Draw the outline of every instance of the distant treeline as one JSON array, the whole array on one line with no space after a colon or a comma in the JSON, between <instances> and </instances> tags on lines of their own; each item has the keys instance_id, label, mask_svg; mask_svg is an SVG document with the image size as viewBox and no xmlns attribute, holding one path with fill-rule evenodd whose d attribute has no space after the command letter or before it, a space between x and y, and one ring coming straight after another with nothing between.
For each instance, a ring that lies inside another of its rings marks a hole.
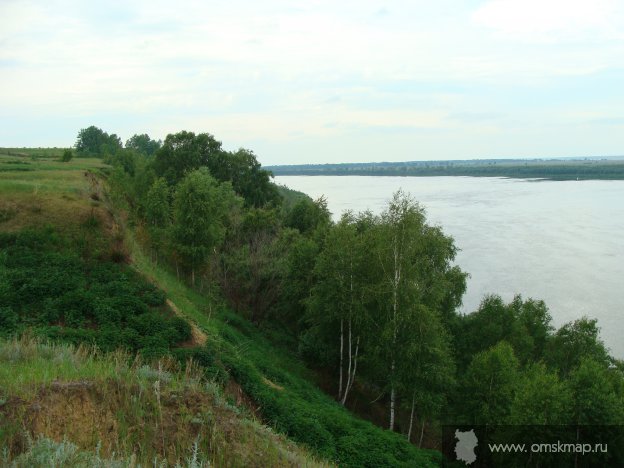
<instances>
[{"instance_id":1,"label":"distant treeline","mask_svg":"<svg viewBox=\"0 0 624 468\"><path fill-rule=\"evenodd\" d=\"M554 180L586 180L590 179L617 180L624 180L624 159L547 160L492 160L452 161L428 161L361 163L327 164L320 165L314 164L275 166L265 167L275 175L323 175L342 176L346 175L371 176L457 176L490 177L531 178L540 178Z\"/></svg>"}]
</instances>

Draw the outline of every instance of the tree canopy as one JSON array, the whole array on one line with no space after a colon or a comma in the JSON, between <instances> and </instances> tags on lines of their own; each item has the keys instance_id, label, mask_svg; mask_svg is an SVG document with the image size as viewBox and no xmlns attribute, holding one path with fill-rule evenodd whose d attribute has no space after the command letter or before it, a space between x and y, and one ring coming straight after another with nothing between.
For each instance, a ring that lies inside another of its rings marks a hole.
<instances>
[{"instance_id":1,"label":"tree canopy","mask_svg":"<svg viewBox=\"0 0 624 468\"><path fill-rule=\"evenodd\" d=\"M161 147L162 143L161 141L156 141L151 139L148 134L136 134L126 141L125 148L133 150L137 152L146 156L153 156L160 147Z\"/></svg>"},{"instance_id":2,"label":"tree canopy","mask_svg":"<svg viewBox=\"0 0 624 468\"><path fill-rule=\"evenodd\" d=\"M117 135L113 134L110 135L98 127L92 126L79 131L75 145L76 153L81 156L102 156L108 154L114 154L122 148L121 140Z\"/></svg>"}]
</instances>

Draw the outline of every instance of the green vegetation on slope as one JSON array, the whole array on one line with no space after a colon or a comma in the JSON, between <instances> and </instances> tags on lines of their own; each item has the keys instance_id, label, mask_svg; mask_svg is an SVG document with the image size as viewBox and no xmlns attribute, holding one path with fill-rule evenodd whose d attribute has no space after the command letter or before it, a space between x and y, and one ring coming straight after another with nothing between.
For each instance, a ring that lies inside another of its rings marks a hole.
<instances>
[{"instance_id":1,"label":"green vegetation on slope","mask_svg":"<svg viewBox=\"0 0 624 468\"><path fill-rule=\"evenodd\" d=\"M165 294L122 265L102 259L85 261L51 229L38 231L25 230L18 233L0 234L0 334L8 335L23 331L27 327L32 327L36 334L73 343L93 343L106 352L123 348L156 357L167 354L171 348L192 338L190 327L183 319L174 316L165 309Z\"/></svg>"},{"instance_id":2,"label":"green vegetation on slope","mask_svg":"<svg viewBox=\"0 0 624 468\"><path fill-rule=\"evenodd\" d=\"M323 393L312 383L310 373L301 362L277 348L254 326L222 305L215 305L211 299L194 291L180 283L175 276L153 262L135 246L133 250L133 265L163 289L175 304L209 336L207 346L213 350L230 374L259 408L259 412L267 423L290 438L311 448L318 454L335 461L342 466L362 467L395 466L436 466L441 460L439 453L419 450L398 434L381 430L370 423L357 419L338 403Z\"/></svg>"}]
</instances>

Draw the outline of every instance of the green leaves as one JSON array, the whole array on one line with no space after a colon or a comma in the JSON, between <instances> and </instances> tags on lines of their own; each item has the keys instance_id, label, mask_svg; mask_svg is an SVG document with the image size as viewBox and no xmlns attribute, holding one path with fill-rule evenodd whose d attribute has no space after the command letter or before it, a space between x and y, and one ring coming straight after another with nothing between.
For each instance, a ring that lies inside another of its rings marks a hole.
<instances>
[{"instance_id":1,"label":"green leaves","mask_svg":"<svg viewBox=\"0 0 624 468\"><path fill-rule=\"evenodd\" d=\"M555 368L560 370L564 375L569 373L580 364L583 358L590 358L606 367L610 361L608 353L603 343L599 338L599 329L597 325L597 320L585 317L566 324L560 328L550 340L547 346L547 362Z\"/></svg>"},{"instance_id":2,"label":"green leaves","mask_svg":"<svg viewBox=\"0 0 624 468\"><path fill-rule=\"evenodd\" d=\"M146 156L153 156L156 151L161 147L162 142L153 140L146 134L136 134L126 141L125 148L130 149L135 151Z\"/></svg>"},{"instance_id":3,"label":"green leaves","mask_svg":"<svg viewBox=\"0 0 624 468\"><path fill-rule=\"evenodd\" d=\"M206 168L202 168L188 174L179 184L175 194L173 210L174 216L174 223L172 232L174 247L181 256L185 264L194 269L204 264L207 259L224 240L228 218L234 214L240 207L242 201L234 194L229 183L218 184Z\"/></svg>"},{"instance_id":4,"label":"green leaves","mask_svg":"<svg viewBox=\"0 0 624 468\"><path fill-rule=\"evenodd\" d=\"M9 334L21 331L26 327L33 327L36 334L76 344L83 343L92 343L107 351L122 347L135 351L153 348L150 355L156 355L190 338L190 326L179 318L168 317L155 307L161 307L165 301L165 294L125 267L110 262L100 261L87 262L76 255L69 249L63 249L48 231L25 231L0 240L0 334Z\"/></svg>"},{"instance_id":5,"label":"green leaves","mask_svg":"<svg viewBox=\"0 0 624 468\"><path fill-rule=\"evenodd\" d=\"M113 134L110 135L94 125L79 131L75 145L76 151L80 156L102 156L108 154L115 154L118 150L122 149L121 141L117 135Z\"/></svg>"},{"instance_id":6,"label":"green leaves","mask_svg":"<svg viewBox=\"0 0 624 468\"><path fill-rule=\"evenodd\" d=\"M503 341L493 347L476 355L472 361L467 371L462 393L465 397L466 411L470 424L494 425L504 424L507 419L519 379L519 364L511 346Z\"/></svg>"},{"instance_id":7,"label":"green leaves","mask_svg":"<svg viewBox=\"0 0 624 468\"><path fill-rule=\"evenodd\" d=\"M145 216L146 220L151 226L164 228L168 226L171 220L170 194L170 190L164 178L158 178L151 186L147 194L145 202Z\"/></svg>"},{"instance_id":8,"label":"green leaves","mask_svg":"<svg viewBox=\"0 0 624 468\"><path fill-rule=\"evenodd\" d=\"M512 405L509 420L510 424L527 425L557 425L570 423L573 409L572 391L566 383L560 380L557 374L549 371L543 363L537 363L530 366L524 373L518 384Z\"/></svg>"}]
</instances>

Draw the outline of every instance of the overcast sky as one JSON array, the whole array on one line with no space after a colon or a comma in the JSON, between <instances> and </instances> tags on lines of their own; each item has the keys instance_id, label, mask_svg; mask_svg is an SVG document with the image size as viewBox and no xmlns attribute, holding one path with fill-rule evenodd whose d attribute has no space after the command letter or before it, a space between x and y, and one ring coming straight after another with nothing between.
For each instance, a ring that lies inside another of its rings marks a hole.
<instances>
[{"instance_id":1,"label":"overcast sky","mask_svg":"<svg viewBox=\"0 0 624 468\"><path fill-rule=\"evenodd\" d=\"M214 134L228 149L251 148L263 164L598 155L624 155L624 0L516 0L304 1L175 1L133 0L97 2L0 0L0 146L72 146L79 129L93 124L125 140L136 133L147 133L155 139L183 129Z\"/></svg>"}]
</instances>

